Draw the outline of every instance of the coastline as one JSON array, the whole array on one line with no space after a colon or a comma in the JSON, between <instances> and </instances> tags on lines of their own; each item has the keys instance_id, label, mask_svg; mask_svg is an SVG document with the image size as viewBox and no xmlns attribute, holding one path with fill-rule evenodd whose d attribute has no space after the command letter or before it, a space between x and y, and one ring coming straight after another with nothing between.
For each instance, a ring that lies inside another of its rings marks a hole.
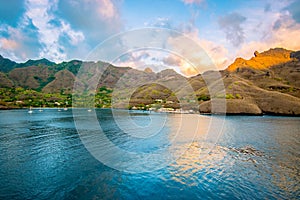
<instances>
[{"instance_id":1,"label":"coastline","mask_svg":"<svg viewBox=\"0 0 300 200\"><path fill-rule=\"evenodd\" d=\"M150 111L143 111L145 112L149 113L149 114L153 112L156 113L176 114L194 114L206 116L212 116L212 115L216 116L220 115L221 116L250 116L248 117L255 116L261 116L261 117L265 116L269 116L288 117L300 117L300 115L293 114L277 113L262 113L258 114L248 113L211 113L191 112L174 112L168 111L170 112L153 111L149 112ZM27 110L30 108L28 107L21 107L23 108L17 107L0 107L0 111L9 110ZM53 110L52 109L64 110L64 108L50 107L42 107L44 108L37 107L33 107L32 110L38 110L42 109L43 110L49 109ZM67 107L68 111L70 109L89 109L84 107L82 108ZM92 108L97 110L100 109L112 109L110 108ZM128 110L130 109L120 108L116 108L119 109L124 110ZM133 111L141 111L143 110L130 110Z\"/></svg>"}]
</instances>

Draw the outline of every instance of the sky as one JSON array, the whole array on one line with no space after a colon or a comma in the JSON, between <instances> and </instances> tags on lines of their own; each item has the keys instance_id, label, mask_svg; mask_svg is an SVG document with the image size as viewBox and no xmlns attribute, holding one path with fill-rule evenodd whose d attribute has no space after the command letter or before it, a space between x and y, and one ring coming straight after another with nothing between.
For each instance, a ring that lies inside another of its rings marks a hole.
<instances>
[{"instance_id":1,"label":"sky","mask_svg":"<svg viewBox=\"0 0 300 200\"><path fill-rule=\"evenodd\" d=\"M46 58L57 63L74 59L88 60L88 55L104 42L123 33L127 33L139 29L153 27L176 31L191 39L204 50L206 54L218 69L224 69L238 57L251 58L256 50L260 52L271 48L280 47L292 50L300 50L300 0L179 0L75 0L0 0L0 55L18 62L22 62L32 59ZM163 67L174 67L183 74L189 76L197 73L185 59L173 53L148 49L129 52L125 55L121 55L112 62L119 66L128 66L140 69L151 66L154 70L159 70ZM172 44L178 46L183 45L184 41L171 38ZM138 36L135 42L143 42L143 37Z\"/></svg>"}]
</instances>

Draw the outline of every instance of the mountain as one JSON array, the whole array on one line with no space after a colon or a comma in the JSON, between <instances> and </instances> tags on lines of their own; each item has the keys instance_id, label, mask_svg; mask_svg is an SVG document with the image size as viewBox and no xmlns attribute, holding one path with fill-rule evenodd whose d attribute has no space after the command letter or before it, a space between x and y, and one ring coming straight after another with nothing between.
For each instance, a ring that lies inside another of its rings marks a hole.
<instances>
[{"instance_id":1,"label":"mountain","mask_svg":"<svg viewBox=\"0 0 300 200\"><path fill-rule=\"evenodd\" d=\"M38 90L40 90L49 83L54 80L55 71L53 70L49 67L44 65L45 66L30 66L22 68L16 68L12 70L7 74L10 79L14 84L16 86Z\"/></svg>"},{"instance_id":2,"label":"mountain","mask_svg":"<svg viewBox=\"0 0 300 200\"><path fill-rule=\"evenodd\" d=\"M55 63L48 60L44 58L43 59L35 60L31 60L31 59L25 62L26 63L21 63L17 65L18 68L32 66L54 66L55 64Z\"/></svg>"},{"instance_id":3,"label":"mountain","mask_svg":"<svg viewBox=\"0 0 300 200\"><path fill-rule=\"evenodd\" d=\"M47 84L46 85L42 90L43 92L52 93L61 93L59 92L66 93L71 93L74 84L75 76L73 73L66 69L60 71L55 74L55 79Z\"/></svg>"},{"instance_id":4,"label":"mountain","mask_svg":"<svg viewBox=\"0 0 300 200\"><path fill-rule=\"evenodd\" d=\"M227 114L264 114L262 113L281 115L300 115L300 63L298 58L291 56L294 55L299 55L299 53L277 48L278 49L271 49L261 53L255 52L255 56L249 60L245 60L241 63L241 59L238 59L225 70L220 72L223 74L222 78L225 86L227 103L226 101L226 110ZM211 112L211 103L218 105L218 102L213 102L209 101L200 105L200 112Z\"/></svg>"},{"instance_id":5,"label":"mountain","mask_svg":"<svg viewBox=\"0 0 300 200\"><path fill-rule=\"evenodd\" d=\"M250 60L246 60L242 58L238 58L226 69L230 71L238 70L242 68L249 68L263 70L267 69L272 66L288 62L294 59L290 56L292 52L292 51L281 48L274 48L276 49L271 49L267 51L260 53L256 51L254 52L254 56Z\"/></svg>"},{"instance_id":6,"label":"mountain","mask_svg":"<svg viewBox=\"0 0 300 200\"><path fill-rule=\"evenodd\" d=\"M77 83L82 89L91 90L99 89L100 93L96 95L100 106L126 107L129 103L130 107L152 105L159 103L163 106L172 108L199 109L200 113L224 112L220 107L219 111L217 106L223 106L222 99L226 99L226 114L249 114L258 115L262 114L289 115L300 115L300 51L296 52L280 48L275 48L260 53L256 51L251 59L238 58L226 69L218 72L210 71L188 78L181 75L171 69L166 69L157 73L148 68L143 71L127 67L117 67L100 61L96 62L89 62L74 60L57 64L46 59L30 60L24 63L17 63L6 58L0 57L0 108L18 106L16 102L21 99L30 104L33 100L37 105L39 101L48 106L52 105L57 101L63 102L68 98L69 105L76 75L80 76L81 81ZM216 87L219 81L224 82L225 93L219 89L214 94L210 94L208 87ZM215 73L220 73L221 79L207 85L205 80L214 77ZM211 109L212 103L216 109ZM78 75L79 69L83 71ZM114 101L108 100L113 97ZM102 76L98 77L99 72Z\"/></svg>"},{"instance_id":7,"label":"mountain","mask_svg":"<svg viewBox=\"0 0 300 200\"><path fill-rule=\"evenodd\" d=\"M6 73L13 69L17 66L17 63L8 59L3 57L0 54L0 72L2 72Z\"/></svg>"}]
</instances>

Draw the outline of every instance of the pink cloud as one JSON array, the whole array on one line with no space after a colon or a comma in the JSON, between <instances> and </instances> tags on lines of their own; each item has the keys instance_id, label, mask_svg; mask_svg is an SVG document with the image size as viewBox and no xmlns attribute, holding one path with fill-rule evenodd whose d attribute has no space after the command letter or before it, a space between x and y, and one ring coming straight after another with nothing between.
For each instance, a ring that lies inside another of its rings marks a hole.
<instances>
[{"instance_id":1,"label":"pink cloud","mask_svg":"<svg viewBox=\"0 0 300 200\"><path fill-rule=\"evenodd\" d=\"M5 49L6 50L14 50L18 48L19 46L19 44L15 41L10 39L2 38L0 40L0 44L1 48Z\"/></svg>"},{"instance_id":2,"label":"pink cloud","mask_svg":"<svg viewBox=\"0 0 300 200\"><path fill-rule=\"evenodd\" d=\"M116 6L112 0L83 0L83 2L82 2L86 10L87 9L91 9L91 8L96 10L101 18L108 19L118 18L119 14L118 10Z\"/></svg>"},{"instance_id":3,"label":"pink cloud","mask_svg":"<svg viewBox=\"0 0 300 200\"><path fill-rule=\"evenodd\" d=\"M248 59L252 56L254 51L263 51L267 50L271 48L280 47L291 50L300 50L300 24L296 23L290 16L275 15L273 22L269 24L264 31L268 34L261 40L255 40L244 43L241 47L237 52L237 55ZM280 25L277 24L280 19Z\"/></svg>"},{"instance_id":4,"label":"pink cloud","mask_svg":"<svg viewBox=\"0 0 300 200\"><path fill-rule=\"evenodd\" d=\"M101 15L105 18L108 19L116 17L118 14L118 12L115 6L112 2L113 1L107 0L100 0L99 3L99 5L98 10Z\"/></svg>"},{"instance_id":5,"label":"pink cloud","mask_svg":"<svg viewBox=\"0 0 300 200\"><path fill-rule=\"evenodd\" d=\"M185 60L179 57L172 54L169 55L169 56L163 59L164 64L168 65L169 66L178 67L181 73L187 76L191 76L196 75L199 73L195 67L194 67L189 63Z\"/></svg>"},{"instance_id":6,"label":"pink cloud","mask_svg":"<svg viewBox=\"0 0 300 200\"><path fill-rule=\"evenodd\" d=\"M212 41L205 39L199 37L199 30L195 28L185 33L185 37L170 38L169 43L177 49L185 49L187 50L180 55L184 58L190 58L189 62L197 65L198 66L193 66L189 64L184 61L184 62L178 58L174 59L168 59L169 63L171 61L176 62L180 69L185 75L189 76L198 74L203 72L207 70L212 70L223 69L229 65L234 59L230 57L227 49L222 45ZM190 48L189 46L185 46L186 44L186 37L193 41L198 48L196 49ZM199 49L203 50L199 52Z\"/></svg>"},{"instance_id":7,"label":"pink cloud","mask_svg":"<svg viewBox=\"0 0 300 200\"><path fill-rule=\"evenodd\" d=\"M217 44L211 41L202 39L202 40L198 41L201 46L206 52L218 69L223 69L227 67L233 60L233 58L230 58L229 55L228 49L227 49L223 46L219 44Z\"/></svg>"}]
</instances>

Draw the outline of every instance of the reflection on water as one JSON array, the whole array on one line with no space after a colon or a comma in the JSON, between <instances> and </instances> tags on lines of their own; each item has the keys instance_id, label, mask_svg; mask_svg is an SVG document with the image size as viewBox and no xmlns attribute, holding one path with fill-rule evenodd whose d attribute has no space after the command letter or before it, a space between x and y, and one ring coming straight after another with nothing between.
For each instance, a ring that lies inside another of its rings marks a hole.
<instances>
[{"instance_id":1,"label":"reflection on water","mask_svg":"<svg viewBox=\"0 0 300 200\"><path fill-rule=\"evenodd\" d=\"M142 127L165 120L165 125L158 131L154 128L157 134L149 138L135 137L124 132L113 119L110 110L96 110L99 122L109 140L119 147L128 151L140 153L150 153L163 149L165 154L182 155L164 168L155 171L131 174L109 168L94 158L84 146L75 128L71 110L58 112L54 109L48 109L43 112L35 112L29 116L26 110L0 111L0 199L150 199L289 199L296 199L300 197L300 122L300 118L276 117L264 117L234 116L226 117L224 127L220 116L214 116L182 115L168 115L137 113L131 113L129 116L133 122ZM208 130L216 131L223 127L221 136L216 144L211 143L212 139L207 136ZM132 160L132 165L142 164L148 167L157 165L151 160L141 160ZM212 117L220 126L210 127ZM81 115L82 121L86 120L91 113ZM90 133L90 139L95 139L98 133ZM208 142L202 142L208 137ZM128 128L131 131L137 130Z\"/></svg>"}]
</instances>

